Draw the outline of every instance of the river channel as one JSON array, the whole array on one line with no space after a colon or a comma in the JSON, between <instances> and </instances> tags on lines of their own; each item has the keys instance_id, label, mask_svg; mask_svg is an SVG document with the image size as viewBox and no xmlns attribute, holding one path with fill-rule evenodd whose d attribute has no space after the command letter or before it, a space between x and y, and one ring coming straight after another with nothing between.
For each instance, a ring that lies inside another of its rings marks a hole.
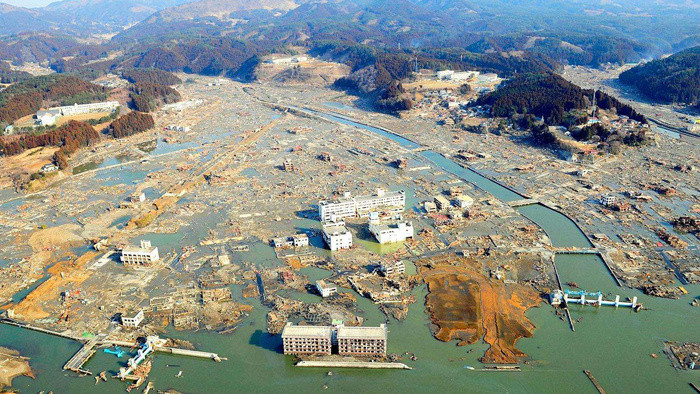
<instances>
[{"instance_id":1,"label":"river channel","mask_svg":"<svg viewBox=\"0 0 700 394\"><path fill-rule=\"evenodd\" d=\"M255 300L252 315L231 335L202 332L168 332L169 336L190 340L201 350L214 351L229 360L220 363L156 354L150 378L159 390L170 388L190 393L265 392L515 392L521 393L550 392L591 393L597 392L582 370L589 369L608 393L666 392L692 393L689 382L699 383L699 372L675 371L661 351L663 340L700 341L700 309L689 306L692 296L700 294L700 286L687 286L690 294L677 301L648 297L633 289L617 287L600 258L594 255L558 255L555 260L563 282L574 281L587 290L638 298L649 309L636 314L629 309L572 307L572 316L577 321L575 333L545 304L528 312L528 316L537 327L532 338L521 339L516 345L531 357L521 373L478 372L465 368L479 365L478 359L486 348L484 344L462 347L433 339L428 328L429 321L424 311L425 287L416 290L416 301L409 309L406 321L389 320L389 352L400 354L408 351L417 355L418 361L402 360L414 370L334 370L330 377L327 369L303 369L292 366L292 358L281 354L280 338L266 334L265 308ZM79 378L60 369L79 347L77 343L0 324L0 345L15 348L31 358L37 378L15 378L14 387L24 392L52 391L60 393L124 392L125 385L112 381L95 386L93 378ZM557 247L590 247L590 242L575 224L565 216L541 204L519 208L520 213L543 228ZM471 171L434 151L420 152L426 164L439 168L471 183L503 201L523 199L521 195ZM420 145L392 133L329 114L321 116L380 134L410 150ZM93 371L116 371L125 360L99 352L86 366ZM358 298L358 305L365 313L368 324L377 325L385 318L369 300ZM306 272L309 277L324 277L324 270ZM235 288L234 295L240 297L240 288ZM182 370L182 377L175 377Z\"/></svg>"}]
</instances>

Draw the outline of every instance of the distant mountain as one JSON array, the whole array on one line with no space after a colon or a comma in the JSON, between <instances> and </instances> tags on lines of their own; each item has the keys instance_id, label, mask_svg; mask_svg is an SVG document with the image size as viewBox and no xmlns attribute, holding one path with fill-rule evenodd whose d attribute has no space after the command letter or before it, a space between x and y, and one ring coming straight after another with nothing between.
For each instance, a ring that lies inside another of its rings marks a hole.
<instances>
[{"instance_id":1,"label":"distant mountain","mask_svg":"<svg viewBox=\"0 0 700 394\"><path fill-rule=\"evenodd\" d=\"M25 31L32 30L42 30L50 28L52 24L45 20L43 20L41 12L36 10L13 6L5 3L0 3L0 35L14 34Z\"/></svg>"},{"instance_id":2,"label":"distant mountain","mask_svg":"<svg viewBox=\"0 0 700 394\"><path fill-rule=\"evenodd\" d=\"M152 21L161 20L169 21L174 20L184 20L211 17L218 17L224 19L231 18L233 13L259 10L285 12L293 9L299 7L299 1L289 0L230 0L226 1L216 0L201 0L184 4L166 9L153 16Z\"/></svg>"},{"instance_id":3,"label":"distant mountain","mask_svg":"<svg viewBox=\"0 0 700 394\"><path fill-rule=\"evenodd\" d=\"M0 36L26 32L49 31L59 31L63 33L85 36L93 34L110 33L115 32L134 24L163 9L183 4L192 0L62 0L40 8L32 8L16 7L0 2Z\"/></svg>"},{"instance_id":4,"label":"distant mountain","mask_svg":"<svg viewBox=\"0 0 700 394\"><path fill-rule=\"evenodd\" d=\"M46 19L63 23L76 24L101 25L109 29L119 29L134 24L163 9L180 5L191 0L63 0L52 3L45 7L40 9Z\"/></svg>"},{"instance_id":5,"label":"distant mountain","mask_svg":"<svg viewBox=\"0 0 700 394\"><path fill-rule=\"evenodd\" d=\"M667 57L639 65L621 74L620 82L637 87L641 92L650 98L663 102L670 102L696 105L700 105L700 46L696 46Z\"/></svg>"}]
</instances>

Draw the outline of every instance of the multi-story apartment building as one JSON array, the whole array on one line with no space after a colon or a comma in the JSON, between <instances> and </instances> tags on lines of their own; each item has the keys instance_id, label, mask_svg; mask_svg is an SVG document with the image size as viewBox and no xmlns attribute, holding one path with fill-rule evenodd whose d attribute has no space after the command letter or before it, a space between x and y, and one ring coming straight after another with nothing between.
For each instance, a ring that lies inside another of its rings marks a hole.
<instances>
[{"instance_id":1,"label":"multi-story apartment building","mask_svg":"<svg viewBox=\"0 0 700 394\"><path fill-rule=\"evenodd\" d=\"M378 327L350 327L340 326L337 330L338 350L340 355L377 356L382 356L386 355L387 337L387 329L385 324L382 324Z\"/></svg>"},{"instance_id":2,"label":"multi-story apartment building","mask_svg":"<svg viewBox=\"0 0 700 394\"><path fill-rule=\"evenodd\" d=\"M282 331L283 347L284 354L306 355L321 354L331 355L331 346L332 328L329 326L298 326L294 325L289 321Z\"/></svg>"},{"instance_id":3,"label":"multi-story apartment building","mask_svg":"<svg viewBox=\"0 0 700 394\"><path fill-rule=\"evenodd\" d=\"M349 193L345 193L342 198L332 201L319 201L319 215L321 221L325 221L340 220L347 217L360 216L368 215L372 211L402 212L405 207L405 192L401 190L400 191L388 192L382 189L378 189L375 195L359 196L352 198Z\"/></svg>"}]
</instances>

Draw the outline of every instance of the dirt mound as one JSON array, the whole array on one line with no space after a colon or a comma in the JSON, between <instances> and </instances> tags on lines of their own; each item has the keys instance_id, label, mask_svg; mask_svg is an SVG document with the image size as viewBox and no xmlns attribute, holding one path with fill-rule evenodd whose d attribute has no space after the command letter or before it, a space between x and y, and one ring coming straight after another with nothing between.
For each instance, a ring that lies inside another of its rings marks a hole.
<instances>
[{"instance_id":1,"label":"dirt mound","mask_svg":"<svg viewBox=\"0 0 700 394\"><path fill-rule=\"evenodd\" d=\"M28 242L35 252L42 251L48 249L61 247L65 245L78 244L83 243L84 239L77 234L81 229L80 225L70 224L38 230L31 235Z\"/></svg>"},{"instance_id":2,"label":"dirt mound","mask_svg":"<svg viewBox=\"0 0 700 394\"><path fill-rule=\"evenodd\" d=\"M442 264L430 263L430 268L421 265L420 274L424 277L428 285L429 293L426 297L426 309L433 323L433 334L435 338L442 341L459 340L459 346L475 343L481 338L491 346L480 360L485 363L517 363L519 359L527 355L515 348L516 341L522 337L531 337L535 327L525 316L525 312L530 308L538 305L540 301L538 294L531 288L516 284L506 286L503 282L492 280L483 275L466 260L455 260Z\"/></svg>"},{"instance_id":3,"label":"dirt mound","mask_svg":"<svg viewBox=\"0 0 700 394\"><path fill-rule=\"evenodd\" d=\"M86 264L97 256L97 252L88 252L73 261L71 260L58 263L48 269L48 273L52 276L27 295L14 309L16 314L27 320L35 320L50 317L50 313L46 311L52 302L56 302L60 295L61 290L66 287L69 283L74 286L78 286L87 279L90 275L86 268Z\"/></svg>"}]
</instances>

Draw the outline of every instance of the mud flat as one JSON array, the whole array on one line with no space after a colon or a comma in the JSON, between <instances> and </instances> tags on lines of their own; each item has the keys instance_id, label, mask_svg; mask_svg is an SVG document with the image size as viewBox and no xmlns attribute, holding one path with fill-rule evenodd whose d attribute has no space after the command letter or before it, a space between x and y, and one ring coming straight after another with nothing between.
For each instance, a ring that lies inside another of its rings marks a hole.
<instances>
[{"instance_id":1,"label":"mud flat","mask_svg":"<svg viewBox=\"0 0 700 394\"><path fill-rule=\"evenodd\" d=\"M16 377L21 376L28 376L34 378L27 358L20 356L19 352L8 348L0 347L0 389L11 385L12 380Z\"/></svg>"},{"instance_id":2,"label":"mud flat","mask_svg":"<svg viewBox=\"0 0 700 394\"><path fill-rule=\"evenodd\" d=\"M443 341L459 340L459 346L476 343L481 338L491 346L480 360L485 363L510 364L516 363L526 355L514 346L520 337L532 337L535 326L524 316L527 310L538 305L540 301L538 294L531 288L513 283L507 285L500 281L492 280L483 275L475 266L475 261L455 258L436 263L435 258L420 260L420 274L425 280L428 286L429 293L426 298L426 308L433 324L431 331L436 339Z\"/></svg>"}]
</instances>

